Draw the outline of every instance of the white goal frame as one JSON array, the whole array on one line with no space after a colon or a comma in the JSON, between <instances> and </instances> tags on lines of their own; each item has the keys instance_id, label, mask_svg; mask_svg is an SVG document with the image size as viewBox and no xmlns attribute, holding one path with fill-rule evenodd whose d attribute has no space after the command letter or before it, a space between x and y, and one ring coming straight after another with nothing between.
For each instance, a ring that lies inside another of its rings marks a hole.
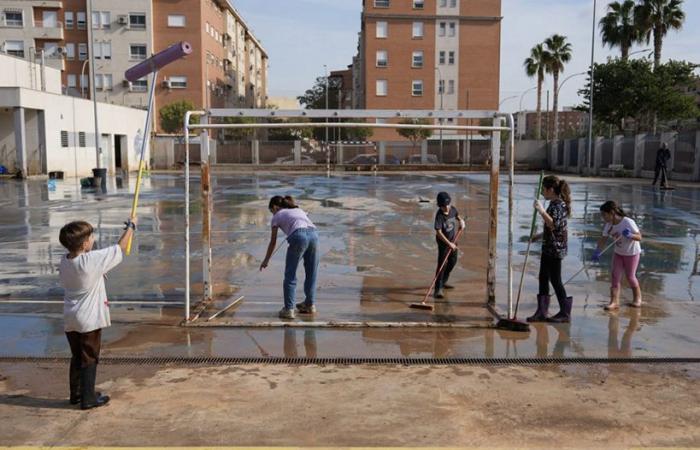
<instances>
[{"instance_id":1,"label":"white goal frame","mask_svg":"<svg viewBox=\"0 0 700 450\"><path fill-rule=\"evenodd\" d=\"M202 201L203 205L202 234L203 256L203 302L210 302L212 298L212 250L210 237L211 231L211 214L213 205L210 184L209 130L222 129L305 128L365 128L420 129L466 131L491 131L488 250L489 258L486 277L487 287L486 307L498 317L495 295L496 283L496 247L498 219L498 197L500 162L501 132L506 131L509 135L506 157L509 177L508 212L507 313L509 318L513 318L512 259L513 235L513 195L515 152L515 128L512 114L486 110L283 110L261 109L210 109L186 112L184 119L185 149L185 276L185 323L189 323L191 318L190 241L190 144L191 132L200 131ZM327 119L322 122L247 123L209 123L214 119L220 120L225 118L283 119ZM360 122L359 119L420 119L439 120L439 124L413 124ZM456 125L457 121L487 119L492 120L492 126ZM328 119L358 119L354 122L329 122ZM189 124L192 117L199 117L199 124ZM453 120L456 124L442 124L447 119ZM327 156L327 170L330 177L330 164Z\"/></svg>"}]
</instances>

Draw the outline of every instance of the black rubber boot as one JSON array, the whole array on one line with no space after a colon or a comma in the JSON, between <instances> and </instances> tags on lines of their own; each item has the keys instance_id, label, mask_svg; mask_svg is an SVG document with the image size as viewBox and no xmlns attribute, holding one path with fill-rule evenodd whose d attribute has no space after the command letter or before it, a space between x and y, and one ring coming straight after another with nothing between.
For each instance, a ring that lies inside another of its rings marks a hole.
<instances>
[{"instance_id":1,"label":"black rubber boot","mask_svg":"<svg viewBox=\"0 0 700 450\"><path fill-rule=\"evenodd\" d=\"M556 315L552 317L547 319L547 322L556 323L569 323L572 307L573 301L573 297L566 297L562 304L560 301L560 311Z\"/></svg>"},{"instance_id":2,"label":"black rubber boot","mask_svg":"<svg viewBox=\"0 0 700 450\"><path fill-rule=\"evenodd\" d=\"M77 360L71 359L69 371L69 379L70 397L69 401L71 405L76 405L80 403L81 396L80 393L80 361L78 358Z\"/></svg>"},{"instance_id":3,"label":"black rubber boot","mask_svg":"<svg viewBox=\"0 0 700 450\"><path fill-rule=\"evenodd\" d=\"M543 322L547 320L548 309L550 302L550 295L537 295L537 309L534 315L527 318L527 322Z\"/></svg>"},{"instance_id":4,"label":"black rubber boot","mask_svg":"<svg viewBox=\"0 0 700 450\"><path fill-rule=\"evenodd\" d=\"M80 377L81 409L85 410L103 406L107 404L110 400L109 396L104 396L95 392L96 372L97 367L96 363L80 369Z\"/></svg>"}]
</instances>

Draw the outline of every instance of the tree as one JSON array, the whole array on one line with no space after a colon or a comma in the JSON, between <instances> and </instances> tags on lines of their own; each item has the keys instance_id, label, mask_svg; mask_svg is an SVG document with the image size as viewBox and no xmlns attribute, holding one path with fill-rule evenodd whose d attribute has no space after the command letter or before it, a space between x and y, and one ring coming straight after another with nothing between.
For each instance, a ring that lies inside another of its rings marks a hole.
<instances>
[{"instance_id":1,"label":"tree","mask_svg":"<svg viewBox=\"0 0 700 450\"><path fill-rule=\"evenodd\" d=\"M524 62L525 71L530 78L537 76L537 116L535 136L537 140L541 139L542 117L541 105L542 91L546 66L546 53L543 47L543 44L536 44L531 50L530 56Z\"/></svg>"},{"instance_id":2,"label":"tree","mask_svg":"<svg viewBox=\"0 0 700 450\"><path fill-rule=\"evenodd\" d=\"M637 130L653 128L653 116L657 115L661 120L671 120L696 117L699 113L693 97L683 93L686 87L693 86L698 78L693 73L698 66L687 62L670 61L654 70L651 62L645 59L627 60L616 59L603 64L595 64L596 75L593 90L596 101L596 122L615 127L620 133L624 131L623 120L631 118L636 122ZM586 86L578 92L586 101L579 109L588 110L590 95L590 76Z\"/></svg>"},{"instance_id":3,"label":"tree","mask_svg":"<svg viewBox=\"0 0 700 450\"><path fill-rule=\"evenodd\" d=\"M608 13L599 22L603 43L608 44L610 48L619 47L621 52L621 57L624 61L628 58L630 49L634 43L642 41L642 34L635 20L635 9L636 5L634 0L624 0L622 1L614 1L608 5Z\"/></svg>"},{"instance_id":4,"label":"tree","mask_svg":"<svg viewBox=\"0 0 700 450\"><path fill-rule=\"evenodd\" d=\"M664 38L670 30L680 30L685 20L685 14L682 9L683 0L639 0L640 3L635 10L635 19L642 36L645 37L647 44L653 36L654 50L654 68L660 67L661 62L661 58L663 42Z\"/></svg>"},{"instance_id":5,"label":"tree","mask_svg":"<svg viewBox=\"0 0 700 450\"><path fill-rule=\"evenodd\" d=\"M192 102L185 100L180 101L169 104L161 108L159 113L160 117L160 125L164 132L171 133L183 133L185 112L195 110L195 106ZM192 117L190 119L190 124L195 123L196 118Z\"/></svg>"},{"instance_id":6,"label":"tree","mask_svg":"<svg viewBox=\"0 0 700 450\"><path fill-rule=\"evenodd\" d=\"M334 77L328 77L322 76L316 78L314 85L302 95L297 97L298 101L303 105L305 109L326 109L326 94L328 97L328 109L339 109L339 92L341 85L341 79ZM312 131L315 139L320 140L325 140L326 128L314 128ZM312 119L311 122L325 122L327 119ZM328 80L328 92L326 92L326 80Z\"/></svg>"},{"instance_id":7,"label":"tree","mask_svg":"<svg viewBox=\"0 0 700 450\"><path fill-rule=\"evenodd\" d=\"M247 137L254 133L255 129L251 127L252 128L230 128L224 129L224 134L226 138L231 140L238 141L242 141ZM226 124L250 124L255 123L255 119L251 117L225 117L223 121Z\"/></svg>"},{"instance_id":8,"label":"tree","mask_svg":"<svg viewBox=\"0 0 700 450\"><path fill-rule=\"evenodd\" d=\"M554 130L553 137L554 141L558 141L558 131L559 127L558 118L558 96L559 76L564 70L564 65L571 60L572 52L572 47L565 36L554 34L545 40L544 45L546 50L546 54L545 58L547 63L546 67L546 71L552 74L554 82L553 84L554 96L553 102L554 120Z\"/></svg>"},{"instance_id":9,"label":"tree","mask_svg":"<svg viewBox=\"0 0 700 450\"><path fill-rule=\"evenodd\" d=\"M432 130L427 128L398 128L397 133L401 136L411 141L412 145L412 152L414 152L418 142L429 138L432 134ZM405 119L400 122L400 124L411 125L430 125L430 123L427 119L419 118L415 118L413 119Z\"/></svg>"}]
</instances>

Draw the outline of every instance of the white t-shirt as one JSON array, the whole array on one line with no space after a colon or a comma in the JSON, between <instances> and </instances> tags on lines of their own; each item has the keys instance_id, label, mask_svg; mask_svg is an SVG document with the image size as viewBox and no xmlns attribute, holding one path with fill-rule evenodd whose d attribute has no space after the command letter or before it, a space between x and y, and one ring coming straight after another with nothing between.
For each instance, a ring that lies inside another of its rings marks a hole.
<instances>
[{"instance_id":1,"label":"white t-shirt","mask_svg":"<svg viewBox=\"0 0 700 450\"><path fill-rule=\"evenodd\" d=\"M282 209L273 215L271 223L271 227L280 227L287 237L291 236L297 229L306 228L315 228L315 225L311 221L303 210L299 208L294 208L290 209Z\"/></svg>"},{"instance_id":2,"label":"white t-shirt","mask_svg":"<svg viewBox=\"0 0 700 450\"><path fill-rule=\"evenodd\" d=\"M121 249L117 244L104 249L86 252L70 260L65 254L59 265L59 278L64 290L64 330L85 333L110 326L111 324L104 279L104 275L121 262L123 257Z\"/></svg>"},{"instance_id":3,"label":"white t-shirt","mask_svg":"<svg viewBox=\"0 0 700 450\"><path fill-rule=\"evenodd\" d=\"M641 247L640 242L623 236L623 231L626 229L630 229L634 234L639 233L639 228L633 220L625 216L616 226L611 223L606 223L603 228L603 236L608 236L614 239L616 234L622 237L620 239L615 245L615 253L624 256L632 256L641 254Z\"/></svg>"}]
</instances>

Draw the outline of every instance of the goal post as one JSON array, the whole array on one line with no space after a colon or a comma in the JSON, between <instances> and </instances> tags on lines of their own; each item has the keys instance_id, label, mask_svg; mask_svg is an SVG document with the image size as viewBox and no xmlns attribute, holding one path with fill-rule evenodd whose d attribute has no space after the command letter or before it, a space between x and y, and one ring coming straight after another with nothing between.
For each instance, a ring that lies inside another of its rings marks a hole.
<instances>
[{"instance_id":1,"label":"goal post","mask_svg":"<svg viewBox=\"0 0 700 450\"><path fill-rule=\"evenodd\" d=\"M210 176L209 132L213 130L230 129L319 128L362 128L423 129L453 131L478 131L491 133L489 180L488 261L486 278L487 290L486 306L496 315L496 260L498 217L498 197L500 168L501 132L507 132L509 137L506 152L509 186L508 197L507 313L509 318L513 316L512 282L513 208L513 193L515 150L515 128L512 114L483 110L283 110L261 109L225 109L187 111L184 118L185 152L185 324L191 319L191 306L190 185L190 151L191 137L199 132L201 157L202 230L203 294L201 302L208 303L212 298L212 265L211 228L212 198ZM224 123L225 118L254 119L286 119L286 122L270 123ZM432 124L391 123L392 119L424 119L440 122ZM460 121L490 119L492 125L459 125ZM308 119L356 119L348 122L309 122ZM361 122L360 119L382 119L383 123ZM326 164L326 170L330 176L330 157L328 153ZM199 123L190 123L192 118L197 118Z\"/></svg>"}]
</instances>

